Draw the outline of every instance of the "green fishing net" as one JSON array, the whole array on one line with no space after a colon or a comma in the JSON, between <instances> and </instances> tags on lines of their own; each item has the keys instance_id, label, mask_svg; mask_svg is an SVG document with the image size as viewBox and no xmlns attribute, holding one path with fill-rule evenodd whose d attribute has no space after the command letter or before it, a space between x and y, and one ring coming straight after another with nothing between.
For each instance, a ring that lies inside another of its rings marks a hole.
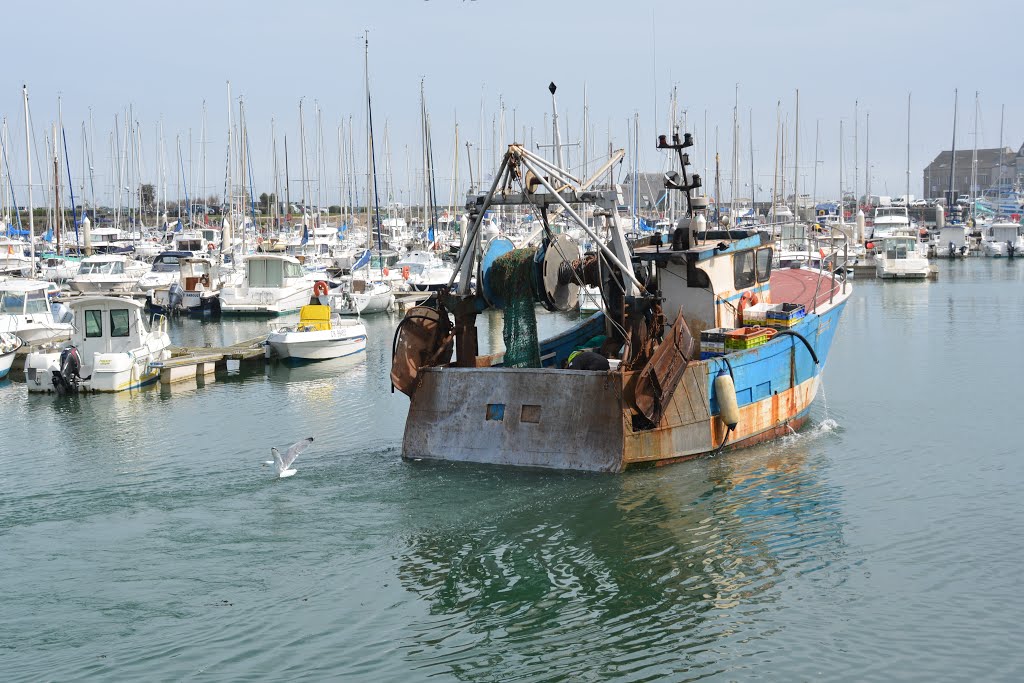
<instances>
[{"instance_id":1,"label":"green fishing net","mask_svg":"<svg viewBox=\"0 0 1024 683\"><path fill-rule=\"evenodd\" d=\"M505 347L504 366L514 368L541 368L536 316L534 307L537 295L534 288L534 259L537 249L513 249L499 258L490 267L490 288L504 300L503 339Z\"/></svg>"}]
</instances>

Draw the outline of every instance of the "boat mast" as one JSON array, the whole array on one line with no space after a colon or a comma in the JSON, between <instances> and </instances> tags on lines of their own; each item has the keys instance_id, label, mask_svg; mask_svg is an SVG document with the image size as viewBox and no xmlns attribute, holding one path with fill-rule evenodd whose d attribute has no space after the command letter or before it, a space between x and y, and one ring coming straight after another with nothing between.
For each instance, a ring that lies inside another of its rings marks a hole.
<instances>
[{"instance_id":1,"label":"boat mast","mask_svg":"<svg viewBox=\"0 0 1024 683\"><path fill-rule=\"evenodd\" d=\"M32 188L31 142L30 128L29 107L27 85L23 85L23 97L25 117L26 153L28 185L28 205L30 236L30 268L34 273L35 261L35 242L33 201Z\"/></svg>"},{"instance_id":2,"label":"boat mast","mask_svg":"<svg viewBox=\"0 0 1024 683\"><path fill-rule=\"evenodd\" d=\"M779 148L781 125L781 101L777 101L777 117L776 136L775 155L773 171L773 183L771 203L771 220L773 224L777 221L777 206L779 165Z\"/></svg>"},{"instance_id":3,"label":"boat mast","mask_svg":"<svg viewBox=\"0 0 1024 683\"><path fill-rule=\"evenodd\" d=\"M952 209L955 204L954 190L955 170L956 134L957 122L958 100L958 89L954 89L954 111L950 171L947 196L948 208Z\"/></svg>"},{"instance_id":4,"label":"boat mast","mask_svg":"<svg viewBox=\"0 0 1024 683\"><path fill-rule=\"evenodd\" d=\"M819 162L820 129L820 118L816 123L815 152L815 156L813 172L812 193L812 208L816 213L817 199L817 173Z\"/></svg>"},{"instance_id":5,"label":"boat mast","mask_svg":"<svg viewBox=\"0 0 1024 683\"><path fill-rule=\"evenodd\" d=\"M753 137L752 126L753 122L752 113L752 108L749 109L749 122L748 126L750 157L751 187L751 215L756 218L757 214L756 207L756 183L754 165L754 158Z\"/></svg>"},{"instance_id":6,"label":"boat mast","mask_svg":"<svg viewBox=\"0 0 1024 683\"><path fill-rule=\"evenodd\" d=\"M1004 129L1005 103L1001 107L1000 131L999 140L999 172L997 180L997 192L996 199L997 203L1002 197L1003 161L1003 150L1004 140L1003 135Z\"/></svg>"},{"instance_id":7,"label":"boat mast","mask_svg":"<svg viewBox=\"0 0 1024 683\"><path fill-rule=\"evenodd\" d=\"M870 203L871 186L870 182L871 178L870 173L870 117L870 110L866 114L866 133L865 156L865 197Z\"/></svg>"},{"instance_id":8,"label":"boat mast","mask_svg":"<svg viewBox=\"0 0 1024 683\"><path fill-rule=\"evenodd\" d=\"M62 215L60 205L60 180L59 165L60 161L57 137L57 128L55 123L52 128L53 146L53 171L54 193L54 213L53 230L56 241L56 255L61 256L61 240L60 235L62 228Z\"/></svg>"},{"instance_id":9,"label":"boat mast","mask_svg":"<svg viewBox=\"0 0 1024 683\"><path fill-rule=\"evenodd\" d=\"M860 200L858 190L859 168L859 143L858 138L859 118L858 101L855 99L854 141L854 154L855 158L854 181L854 189L855 208L854 215L860 208Z\"/></svg>"},{"instance_id":10,"label":"boat mast","mask_svg":"<svg viewBox=\"0 0 1024 683\"><path fill-rule=\"evenodd\" d=\"M909 208L910 200L910 151L911 119L911 93L908 92L907 107L907 153L906 176L906 188L905 203Z\"/></svg>"},{"instance_id":11,"label":"boat mast","mask_svg":"<svg viewBox=\"0 0 1024 683\"><path fill-rule=\"evenodd\" d=\"M794 183L793 190L794 194L793 223L795 227L797 222L799 211L799 115L799 89L796 89L796 101L794 135Z\"/></svg>"},{"instance_id":12,"label":"boat mast","mask_svg":"<svg viewBox=\"0 0 1024 683\"><path fill-rule=\"evenodd\" d=\"M844 138L843 119L839 120L839 139L840 143L839 154L839 225L842 230L845 220L845 200L843 186L844 142Z\"/></svg>"},{"instance_id":13,"label":"boat mast","mask_svg":"<svg viewBox=\"0 0 1024 683\"><path fill-rule=\"evenodd\" d=\"M734 89L734 100L732 140L731 176L730 189L730 222L734 227L737 223L735 205L738 170L738 161L739 157L738 146L739 129L738 116L738 92L739 84L737 83Z\"/></svg>"},{"instance_id":14,"label":"boat mast","mask_svg":"<svg viewBox=\"0 0 1024 683\"><path fill-rule=\"evenodd\" d=\"M972 218L974 218L974 214L976 197L977 167L977 148L979 108L978 97L978 91L975 92L975 106L973 142L972 163L970 187L970 207Z\"/></svg>"}]
</instances>

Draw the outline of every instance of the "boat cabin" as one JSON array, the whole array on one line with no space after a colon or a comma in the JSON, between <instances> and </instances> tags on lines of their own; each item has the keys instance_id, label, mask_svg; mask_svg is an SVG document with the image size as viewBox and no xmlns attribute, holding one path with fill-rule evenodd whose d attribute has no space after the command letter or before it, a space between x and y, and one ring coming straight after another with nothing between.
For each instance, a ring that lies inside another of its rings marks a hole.
<instances>
[{"instance_id":1,"label":"boat cabin","mask_svg":"<svg viewBox=\"0 0 1024 683\"><path fill-rule=\"evenodd\" d=\"M634 259L654 265L655 289L660 290L665 300L663 309L668 325L674 324L681 307L690 331L694 335L711 328L733 328L741 326L741 300L745 295L744 305L751 301L754 294L761 303L770 303L770 280L774 250L768 233L743 230L714 230L695 233L696 244L683 251L671 251L671 244L656 244L635 248Z\"/></svg>"},{"instance_id":2,"label":"boat cabin","mask_svg":"<svg viewBox=\"0 0 1024 683\"><path fill-rule=\"evenodd\" d=\"M906 236L894 236L884 238L879 252L886 260L904 260L908 258L908 255L915 255L917 246L917 238Z\"/></svg>"},{"instance_id":3,"label":"boat cabin","mask_svg":"<svg viewBox=\"0 0 1024 683\"><path fill-rule=\"evenodd\" d=\"M1017 225L1013 223L997 223L992 225L987 229L986 240L998 243L1013 243L1017 238L1019 233L1019 229Z\"/></svg>"},{"instance_id":4,"label":"boat cabin","mask_svg":"<svg viewBox=\"0 0 1024 683\"><path fill-rule=\"evenodd\" d=\"M219 274L217 265L211 259L199 257L187 257L179 260L180 278L185 291L194 291L209 290L213 282L218 279Z\"/></svg>"},{"instance_id":5,"label":"boat cabin","mask_svg":"<svg viewBox=\"0 0 1024 683\"><path fill-rule=\"evenodd\" d=\"M254 254L246 258L246 281L249 288L279 288L285 286L285 280L292 279L301 279L305 277L306 273L300 262L296 258L289 256L265 254L267 255Z\"/></svg>"},{"instance_id":6,"label":"boat cabin","mask_svg":"<svg viewBox=\"0 0 1024 683\"><path fill-rule=\"evenodd\" d=\"M51 312L47 293L49 283L39 280L17 279L0 281L0 316L8 315L19 316L47 315Z\"/></svg>"},{"instance_id":7,"label":"boat cabin","mask_svg":"<svg viewBox=\"0 0 1024 683\"><path fill-rule=\"evenodd\" d=\"M70 306L78 323L72 335L72 343L78 347L84 365L91 366L93 353L124 353L132 351L142 346L150 333L143 318L143 303L129 298L99 296L85 297L71 302Z\"/></svg>"}]
</instances>

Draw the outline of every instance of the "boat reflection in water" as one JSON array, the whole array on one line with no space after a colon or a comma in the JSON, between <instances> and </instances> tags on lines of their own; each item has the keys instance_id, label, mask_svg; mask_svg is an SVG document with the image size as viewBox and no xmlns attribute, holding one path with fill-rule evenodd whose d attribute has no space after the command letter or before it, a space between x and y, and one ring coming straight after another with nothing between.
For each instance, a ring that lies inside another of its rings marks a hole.
<instances>
[{"instance_id":1,"label":"boat reflection in water","mask_svg":"<svg viewBox=\"0 0 1024 683\"><path fill-rule=\"evenodd\" d=\"M570 679L585 670L596 676L628 673L638 679L688 671L693 675L714 673L737 662L753 667L779 646L767 647L764 639L774 634L770 618L751 619L751 613L784 609L790 579L797 574L821 578L831 588L845 580L840 492L818 476L825 458L810 453L814 438L827 438L812 428L809 432L728 456L617 478L488 469L456 464L417 464L422 486L473 493L458 509L422 508L409 500L407 518L418 520L421 530L410 537L399 567L402 586L428 602L431 615L409 625L405 656L424 676L441 673L468 680L510 677ZM418 499L434 500L429 491Z\"/></svg>"}]
</instances>

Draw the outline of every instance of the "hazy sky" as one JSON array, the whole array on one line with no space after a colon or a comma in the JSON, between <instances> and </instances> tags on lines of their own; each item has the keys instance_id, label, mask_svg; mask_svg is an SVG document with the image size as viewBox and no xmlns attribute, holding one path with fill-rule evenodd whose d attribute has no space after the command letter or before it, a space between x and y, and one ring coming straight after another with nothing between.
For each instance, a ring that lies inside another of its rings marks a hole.
<instances>
[{"instance_id":1,"label":"hazy sky","mask_svg":"<svg viewBox=\"0 0 1024 683\"><path fill-rule=\"evenodd\" d=\"M352 115L359 148L364 146L363 31L367 28L379 181L383 192L384 128L387 121L394 179L400 194L420 169L419 82L425 78L440 198L446 202L451 190L454 123L459 122L460 142L479 144L483 101L485 171L493 159L492 120L505 102L507 138L521 138L524 125L537 143L550 135L543 116L551 111L547 82L557 82L560 113L572 142L582 135L584 84L588 89L594 147L605 153L610 132L616 147L626 147L631 117L640 115L640 170L662 171L664 158L654 148L655 132L668 132L669 100L673 87L699 145L690 154L702 174L706 147L713 158L716 124L724 178L729 178L734 90L739 83L742 195L749 195L749 117L752 109L758 199L767 198L774 166L777 101L793 126L796 88L800 88L800 190L812 192L816 124L820 126L818 196L838 194L839 119L845 121L845 187L853 189L854 101L860 101L859 190L864 192L866 119L870 112L870 157L875 194L902 194L906 183L907 93L912 92L911 193L921 194L921 170L952 138L953 88L960 90L958 148L974 145L974 91L980 91L979 147L995 147L1000 139L1000 105L1005 105L1005 144L1018 149L1024 136L1024 96L1016 62L1024 2L821 2L545 1L451 0L243 2L185 0L169 4L101 0L97 2L9 2L4 11L5 66L0 77L0 110L9 124L8 150L20 204L25 204L25 153L21 85L27 83L38 145L55 119L60 94L76 186L82 179L82 123L93 114L96 192L110 193L110 131L130 105L142 129L145 179L157 179L157 124L162 120L172 198L177 195L175 140L180 133L186 164L191 130L194 185L199 185L201 111L207 105L207 193L222 193L227 122L226 83L245 101L257 192L272 188L270 120L276 117L279 149L288 133L293 197L299 195L298 102L305 97L308 157L313 166L313 102L322 109L327 167L323 202L337 203L337 125ZM791 134L786 176L790 192L793 174ZM468 177L464 145L460 153L460 181Z\"/></svg>"}]
</instances>

